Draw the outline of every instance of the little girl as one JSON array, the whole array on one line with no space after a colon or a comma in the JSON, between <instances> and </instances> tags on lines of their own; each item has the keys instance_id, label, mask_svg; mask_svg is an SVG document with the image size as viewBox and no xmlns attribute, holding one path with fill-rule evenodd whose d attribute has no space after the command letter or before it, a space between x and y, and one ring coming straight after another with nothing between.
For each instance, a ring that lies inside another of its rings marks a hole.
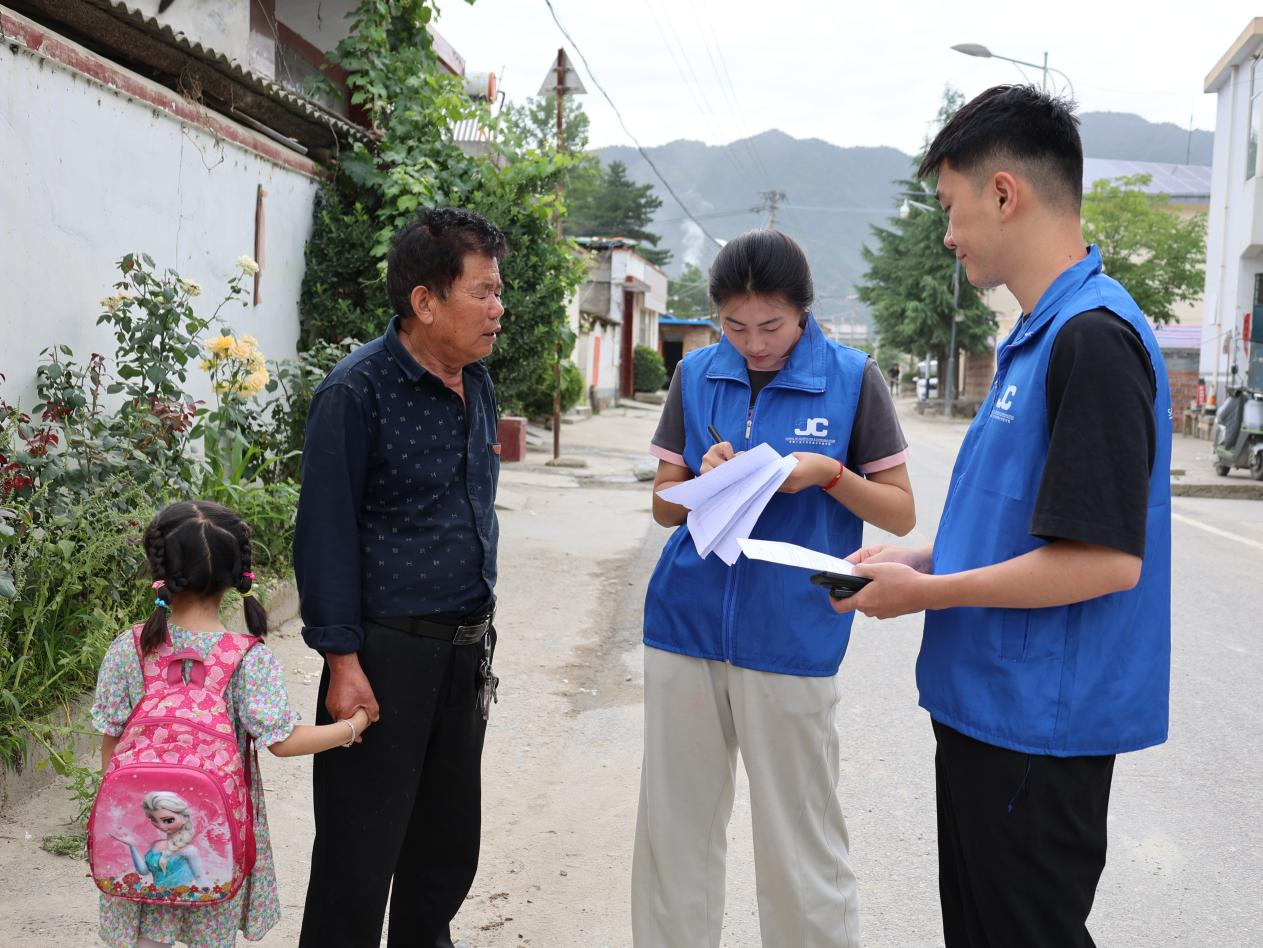
<instances>
[{"instance_id":1,"label":"little girl","mask_svg":"<svg viewBox=\"0 0 1263 948\"><path fill-rule=\"evenodd\" d=\"M254 596L249 527L236 513L218 504L201 500L170 504L147 526L143 540L156 594L155 608L141 632L140 647L147 655L168 639L176 650L190 648L206 656L226 631L218 616L225 591L233 587L242 594L248 633L262 638L267 632L266 612ZM238 929L249 940L259 940L279 921L279 903L260 773L251 767L256 857L253 870L234 898L205 905L169 905L138 902L103 893L100 897L101 937L112 948L162 948L178 941L194 948L234 946ZM321 726L297 725L297 714L289 706L281 666L267 646L259 643L245 654L224 693L239 747L246 753L248 735L280 757L311 754L359 741L369 722L362 708L352 718ZM114 639L100 670L91 721L102 734L102 768L108 763L131 712L144 694L143 673L130 629ZM197 873L194 820L183 800L172 793L143 803L160 838L139 843L158 855L141 855L135 841L123 838L139 870L149 874Z\"/></svg>"}]
</instances>

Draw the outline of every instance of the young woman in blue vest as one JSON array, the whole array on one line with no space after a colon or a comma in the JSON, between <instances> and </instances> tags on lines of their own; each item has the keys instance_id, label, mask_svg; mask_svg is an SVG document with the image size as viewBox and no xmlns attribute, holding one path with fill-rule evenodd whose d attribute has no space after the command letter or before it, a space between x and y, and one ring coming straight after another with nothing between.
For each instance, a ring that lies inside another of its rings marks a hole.
<instances>
[{"instance_id":1,"label":"young woman in blue vest","mask_svg":"<svg viewBox=\"0 0 1263 948\"><path fill-rule=\"evenodd\" d=\"M1029 87L996 87L965 105L934 139L919 175L938 174L938 197L950 220L945 240L976 287L1008 285L1024 314L998 350L994 385L962 444L934 545L920 550L875 547L856 553L857 572L876 579L852 600L837 605L883 618L927 609L916 680L935 733L941 900L947 946L1091 946L1086 922L1106 856L1106 817L1115 754L1162 743L1167 735L1170 655L1170 396L1164 363L1151 328L1124 288L1103 273L1099 251L1083 244L1080 222L1082 153L1076 120L1068 105Z\"/></svg>"},{"instance_id":2,"label":"young woman in blue vest","mask_svg":"<svg viewBox=\"0 0 1263 948\"><path fill-rule=\"evenodd\" d=\"M633 937L642 948L707 948L720 942L724 897L725 830L732 809L737 748L749 776L760 921L764 945L829 946L859 944L855 883L849 864L847 831L838 800L839 746L833 711L841 696L835 676L849 639L850 617L837 615L804 570L740 558L730 567L714 555L700 560L685 524L687 510L654 495L652 512L657 523L678 528L668 541L649 585L644 617L646 735L633 871ZM725 245L711 268L708 285L724 331L720 343L688 353L677 368L652 450L660 458L655 491L692 478L763 442L799 462L762 514L753 534L845 557L860 546L864 520L902 536L914 526L915 512L906 466L906 447L881 370L862 352L827 340L809 311L814 292L807 260L795 241L772 229L746 233ZM714 444L707 427L713 426L724 440Z\"/></svg>"}]
</instances>

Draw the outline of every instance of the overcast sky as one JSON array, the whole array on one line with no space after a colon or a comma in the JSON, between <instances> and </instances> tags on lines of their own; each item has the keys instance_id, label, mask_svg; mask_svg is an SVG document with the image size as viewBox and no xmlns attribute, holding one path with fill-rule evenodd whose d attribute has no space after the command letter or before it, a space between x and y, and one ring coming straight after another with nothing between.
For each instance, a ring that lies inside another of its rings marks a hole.
<instances>
[{"instance_id":1,"label":"overcast sky","mask_svg":"<svg viewBox=\"0 0 1263 948\"><path fill-rule=\"evenodd\" d=\"M1121 2L1064 0L1058 4L975 2L951 4L906 0L552 0L558 15L642 146L651 146L686 137L718 145L775 127L799 138L816 137L841 146L890 145L910 153L919 148L946 84L970 96L994 84L1023 80L1016 66L996 59L971 58L949 49L954 43L979 43L999 55L1039 63L1047 50L1050 66L1068 74L1082 111L1124 111L1186 127L1214 130L1215 96L1202 93L1205 77L1250 21L1248 5L1230 0ZM438 30L466 59L469 72L502 72L502 88L516 101L536 93L559 46L566 46L589 92L582 101L592 121L591 146L632 143L551 18L545 0L442 0ZM1025 67L1026 76L1038 84L1041 71Z\"/></svg>"}]
</instances>

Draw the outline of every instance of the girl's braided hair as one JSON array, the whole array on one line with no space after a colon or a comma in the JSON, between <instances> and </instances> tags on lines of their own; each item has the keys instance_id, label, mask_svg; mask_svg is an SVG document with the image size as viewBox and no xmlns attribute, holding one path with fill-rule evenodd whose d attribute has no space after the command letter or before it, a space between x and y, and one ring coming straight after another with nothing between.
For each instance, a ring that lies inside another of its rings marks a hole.
<instances>
[{"instance_id":1,"label":"girl's braided hair","mask_svg":"<svg viewBox=\"0 0 1263 948\"><path fill-rule=\"evenodd\" d=\"M144 546L150 571L155 582L156 598L170 604L174 597L186 592L201 597L221 594L231 587L244 594L252 589L251 529L234 511L214 502L197 500L173 503L162 509L148 525L144 534ZM167 608L156 604L142 631L141 650L147 654L168 639ZM263 637L267 631L267 612L253 595L243 599L246 626L252 635Z\"/></svg>"}]
</instances>

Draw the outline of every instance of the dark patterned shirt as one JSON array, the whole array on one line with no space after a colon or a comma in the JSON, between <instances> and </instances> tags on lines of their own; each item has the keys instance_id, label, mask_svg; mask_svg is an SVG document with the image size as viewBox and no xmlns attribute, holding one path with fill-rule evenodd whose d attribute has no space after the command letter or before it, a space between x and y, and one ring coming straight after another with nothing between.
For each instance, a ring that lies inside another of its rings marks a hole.
<instances>
[{"instance_id":1,"label":"dark patterned shirt","mask_svg":"<svg viewBox=\"0 0 1263 948\"><path fill-rule=\"evenodd\" d=\"M497 413L491 379L481 362L464 368L465 401L417 363L399 339L395 318L384 334L339 362L313 396L307 427L294 553L305 641L322 652L356 652L362 643L361 619L409 616L465 617L488 606L495 585L498 524L494 506L499 464L496 441Z\"/></svg>"}]
</instances>

